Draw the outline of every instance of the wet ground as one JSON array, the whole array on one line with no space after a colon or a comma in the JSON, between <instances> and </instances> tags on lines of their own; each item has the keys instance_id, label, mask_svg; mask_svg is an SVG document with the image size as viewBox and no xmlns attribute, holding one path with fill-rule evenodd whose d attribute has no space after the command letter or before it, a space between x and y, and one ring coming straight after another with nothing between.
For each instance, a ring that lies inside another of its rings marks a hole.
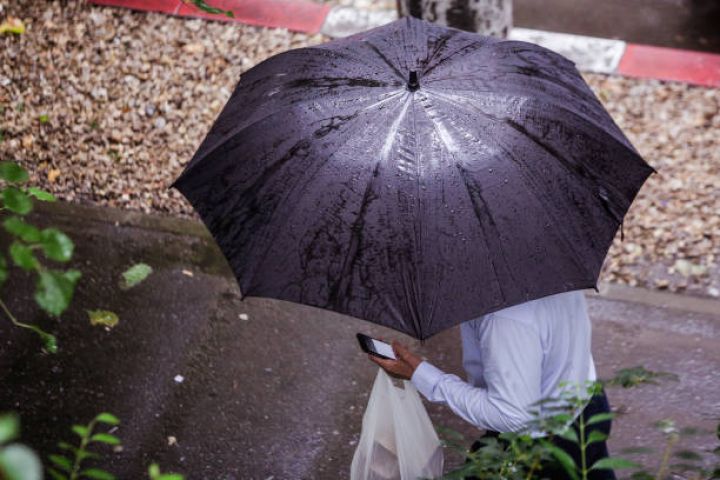
<instances>
[{"instance_id":1,"label":"wet ground","mask_svg":"<svg viewBox=\"0 0 720 480\"><path fill-rule=\"evenodd\" d=\"M117 432L125 444L122 452L107 451L106 467L121 479L140 479L153 460L166 470L186 473L190 479L346 479L360 430L362 416L376 370L359 350L354 337L356 332L401 339L402 335L327 311L265 299L240 299L240 293L216 247L198 223L101 208L58 205L35 217L38 223L57 225L74 237L77 247L74 265L84 273L72 307L59 322L46 319L31 303L32 281L16 271L1 293L19 319L40 323L58 334L61 352L53 356L41 354L37 338L0 318L0 411L14 410L22 415L23 441L45 454L52 452L58 439L72 439L71 424L88 421L96 412L111 411L123 420ZM662 437L651 424L660 419L673 417L679 426L699 428L701 433L683 438L681 448L707 449L715 446L712 432L720 416L720 310L712 300L683 299L674 306L673 296L664 293L663 301L630 294L625 302L590 294L589 304L594 325L594 354L601 376L608 377L618 368L637 366L679 374L679 380L625 390L613 387L607 391L613 406L623 413L614 426L610 447L615 454L628 447L645 446L661 449ZM431 339L418 349L438 366L460 373L459 337L456 328ZM147 262L156 270L144 283L126 292L116 287L120 272L136 261ZM84 309L107 308L120 314L120 324L111 331L89 325ZM444 407L432 405L428 407L435 424L449 426L473 438L477 433L452 416ZM655 467L660 452L637 457ZM450 456L449 463L457 463L458 456Z\"/></svg>"}]
</instances>

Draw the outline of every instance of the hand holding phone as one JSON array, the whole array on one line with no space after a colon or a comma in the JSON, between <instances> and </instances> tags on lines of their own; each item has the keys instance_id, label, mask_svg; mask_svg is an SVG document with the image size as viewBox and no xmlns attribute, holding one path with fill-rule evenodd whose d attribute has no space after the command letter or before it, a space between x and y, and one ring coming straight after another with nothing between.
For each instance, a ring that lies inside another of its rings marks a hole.
<instances>
[{"instance_id":1,"label":"hand holding phone","mask_svg":"<svg viewBox=\"0 0 720 480\"><path fill-rule=\"evenodd\" d=\"M356 335L363 351L371 355L386 359L397 360L397 359L391 345L385 342L381 341L360 333Z\"/></svg>"}]
</instances>

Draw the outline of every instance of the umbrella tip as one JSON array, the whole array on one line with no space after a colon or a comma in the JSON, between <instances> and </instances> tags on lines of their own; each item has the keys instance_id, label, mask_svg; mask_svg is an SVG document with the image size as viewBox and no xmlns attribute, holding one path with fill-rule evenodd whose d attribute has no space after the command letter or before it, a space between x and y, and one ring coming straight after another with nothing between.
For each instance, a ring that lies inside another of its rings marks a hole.
<instances>
[{"instance_id":1,"label":"umbrella tip","mask_svg":"<svg viewBox=\"0 0 720 480\"><path fill-rule=\"evenodd\" d=\"M409 75L409 79L407 85L408 90L412 92L416 91L419 87L420 86L418 80L417 72L415 71L411 71Z\"/></svg>"}]
</instances>

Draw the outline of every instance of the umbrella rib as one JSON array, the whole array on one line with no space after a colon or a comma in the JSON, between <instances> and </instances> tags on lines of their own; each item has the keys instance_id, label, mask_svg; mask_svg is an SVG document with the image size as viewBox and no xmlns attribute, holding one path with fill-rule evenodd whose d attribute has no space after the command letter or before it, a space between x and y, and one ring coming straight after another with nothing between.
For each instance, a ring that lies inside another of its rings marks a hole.
<instances>
[{"instance_id":1,"label":"umbrella rib","mask_svg":"<svg viewBox=\"0 0 720 480\"><path fill-rule=\"evenodd\" d=\"M554 150L548 150L544 148L544 144L530 134L517 123L505 118L499 118L489 114L476 107L473 109L478 112L484 117L495 123L499 123L506 124L515 131L526 136L532 141L545 150L554 158L558 158L565 167L571 171L564 163L568 161L563 159L558 152L553 153ZM576 250L566 240L567 235L560 235L561 240L566 243L567 247L573 254L574 263L590 277L591 281L594 281L593 273L589 271L582 259L578 258ZM532 190L535 196L543 203L547 203L547 200L542 192L542 188L535 186L536 183L531 175L523 173L523 178L526 184L533 186ZM521 173L526 170L521 166L522 162L512 153L512 149L508 148L504 145L495 137L490 137L495 144L502 149L505 153L514 163L520 167ZM555 225L565 225L565 223L560 221L551 214L549 209L545 209ZM445 100L462 109L467 108L449 99Z\"/></svg>"},{"instance_id":2,"label":"umbrella rib","mask_svg":"<svg viewBox=\"0 0 720 480\"><path fill-rule=\"evenodd\" d=\"M461 162L457 162L455 166L459 171L465 187L476 218L480 227L491 267L499 290L504 303L507 299L503 285L498 272L498 267L495 262L495 256L490 254L493 250L487 242L491 239L500 239L500 235L498 231L494 220L483 197L481 188L477 183L473 182L464 166ZM513 283L518 283L514 277L504 250L502 242L498 242L497 246L505 267L507 273L513 281ZM493 230L489 236L486 228L486 224ZM472 192L474 191L482 204L478 204L478 200ZM472 181L473 186L469 185ZM486 215L487 219L482 218Z\"/></svg>"},{"instance_id":3,"label":"umbrella rib","mask_svg":"<svg viewBox=\"0 0 720 480\"><path fill-rule=\"evenodd\" d=\"M481 212L481 205L478 205L475 198L472 194L472 190L469 184L471 180L464 166L459 163L455 163L460 172L471 202L473 210L483 232L483 238L488 252L493 251L489 248L488 239L493 238L499 238L499 233L496 228L496 224L492 216L487 208L484 209L488 218L487 222L494 230L489 237ZM426 111L424 111L431 125L441 139L443 144L450 155L455 158L453 154L457 148L452 148L445 142L449 137L447 130L438 130L439 125L434 120ZM513 280L514 283L518 283L513 274L503 247L502 242L495 245L505 265L507 273ZM487 205L483 198L481 188L476 183L474 189L483 204ZM498 269L493 258L491 256L490 263L496 278L499 278ZM505 300L506 296L501 282L497 281L502 296Z\"/></svg>"},{"instance_id":4,"label":"umbrella rib","mask_svg":"<svg viewBox=\"0 0 720 480\"><path fill-rule=\"evenodd\" d=\"M441 51L441 49L445 47L450 40L461 32L457 30L452 30L444 36L433 45L433 50L431 54L427 57L425 61L425 65L429 65L435 58L437 54ZM424 73L428 72L426 70Z\"/></svg>"},{"instance_id":5,"label":"umbrella rib","mask_svg":"<svg viewBox=\"0 0 720 480\"><path fill-rule=\"evenodd\" d=\"M191 159L185 170L180 177L172 185L178 184L182 178L187 176L189 171L197 166L203 159L207 158L219 148L226 144L230 140L245 130L254 126L259 123L288 110L308 103L312 103L315 99L308 99L290 105L286 105L246 125L235 127L220 140L211 147L199 157ZM386 97L379 100L358 110L356 114L378 106L405 92L401 90L399 91L390 93Z\"/></svg>"},{"instance_id":6,"label":"umbrella rib","mask_svg":"<svg viewBox=\"0 0 720 480\"><path fill-rule=\"evenodd\" d=\"M589 117L585 114L579 111L572 110L567 107L555 102L549 102L545 105L533 97L525 95L507 94L499 94L495 91L484 91L482 95L491 96L502 99L510 96L523 99L528 102L538 105L543 109L547 106L559 109L592 126L609 136L615 141L625 147L634 151L634 148L626 139L611 117L607 117L612 121L612 126L616 128L612 131L608 131L603 127L598 127L593 119ZM472 102L480 100L472 95L461 95L459 96ZM476 90L453 89L454 92L467 92L471 94L478 93ZM433 89L446 89L445 87L439 86L433 86ZM637 158L643 162L645 161L636 153ZM439 96L443 94L436 93Z\"/></svg>"},{"instance_id":7,"label":"umbrella rib","mask_svg":"<svg viewBox=\"0 0 720 480\"><path fill-rule=\"evenodd\" d=\"M362 129L351 129L347 128L355 133L347 136L338 146L335 150L330 153L320 165L316 168L316 172L325 165L330 162L341 149L352 140L365 133ZM270 252L275 242L276 235L268 244L260 260L255 266L249 277L248 282L250 284L256 273ZM275 206L270 216L273 216L281 203L287 199L289 195L295 188L294 187L289 189L280 201ZM360 117L355 117L353 120L357 121ZM307 181L311 180L313 176L309 176ZM364 109L362 110L369 111L368 109ZM299 205L298 201L295 206ZM310 137L306 137L307 141ZM299 182L300 177L298 177Z\"/></svg>"},{"instance_id":8,"label":"umbrella rib","mask_svg":"<svg viewBox=\"0 0 720 480\"><path fill-rule=\"evenodd\" d=\"M404 84L407 80L403 74L399 70L380 50L380 49L371 42L365 39L363 43L364 43L370 47L371 49L385 64L391 68L391 69Z\"/></svg>"},{"instance_id":9,"label":"umbrella rib","mask_svg":"<svg viewBox=\"0 0 720 480\"><path fill-rule=\"evenodd\" d=\"M485 40L483 43L475 42L467 44L444 57L437 63L422 71L422 76L427 76L431 72L437 68L438 66L442 65L459 54L464 53L465 50L474 47L471 49L479 49L484 47L495 42Z\"/></svg>"},{"instance_id":10,"label":"umbrella rib","mask_svg":"<svg viewBox=\"0 0 720 480\"><path fill-rule=\"evenodd\" d=\"M364 61L364 58L351 55L346 53L315 46L316 47L307 47L308 50L317 51L321 51L324 53L330 53L339 57L344 58L358 62L369 67L377 67L377 64L371 64ZM383 55L375 45L365 40L364 43L370 45L373 50L380 56L384 63L390 67L402 82L403 85L407 80L392 62Z\"/></svg>"},{"instance_id":11,"label":"umbrella rib","mask_svg":"<svg viewBox=\"0 0 720 480\"><path fill-rule=\"evenodd\" d=\"M486 112L476 105L473 110L479 113L486 118L497 123L506 123L515 130L527 137L553 157L557 158L567 171L574 175L579 176L611 191L629 206L630 201L625 196L622 192L618 191L614 186L602 181L592 170L587 164L580 169L575 168L572 161L568 159L560 152L543 142L537 137L529 132L521 125L508 118L502 118L496 117ZM549 105L558 107L577 118L584 121L597 128L597 130L627 149L633 157L645 163L633 148L629 147L625 142L621 142L610 133L603 128L599 128L589 119L582 115L560 106L556 104ZM447 95L436 92L433 93L439 97L447 101L459 108L468 110L464 105L456 101ZM537 102L532 97L520 96L515 96L530 102ZM471 104L475 103L477 99L473 97L463 97ZM587 182L582 183L588 188L591 188ZM591 190L591 193L595 194L599 193ZM617 219L620 224L622 219Z\"/></svg>"}]
</instances>

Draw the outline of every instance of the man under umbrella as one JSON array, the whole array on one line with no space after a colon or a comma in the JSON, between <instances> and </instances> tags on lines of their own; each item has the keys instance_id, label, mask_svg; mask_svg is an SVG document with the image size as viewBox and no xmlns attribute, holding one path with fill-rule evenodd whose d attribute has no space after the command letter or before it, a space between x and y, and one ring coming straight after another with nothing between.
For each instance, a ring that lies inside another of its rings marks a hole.
<instances>
[{"instance_id":1,"label":"man under umbrella","mask_svg":"<svg viewBox=\"0 0 720 480\"><path fill-rule=\"evenodd\" d=\"M597 379L591 351L591 327L582 291L571 291L542 298L504 309L461 324L464 369L467 374L467 382L454 375L445 373L396 342L392 345L398 360L389 360L370 355L370 359L395 377L410 380L429 401L444 404L464 420L486 431L485 437L497 437L499 433L523 431L535 417L532 413L543 399L560 398L565 384L584 386ZM575 416L582 415L586 421L596 414L610 412L607 398L603 392L590 398L582 411L575 412ZM589 466L608 455L606 441L591 443L587 448L585 462ZM560 465L548 464L535 477L556 480L571 479ZM573 458L577 466L582 465L579 446L557 436L553 441ZM590 425L585 432L586 438L594 430L609 436L610 420ZM613 470L594 470L587 475L590 480L615 479ZM477 441L471 449L476 450L481 444Z\"/></svg>"},{"instance_id":2,"label":"man under umbrella","mask_svg":"<svg viewBox=\"0 0 720 480\"><path fill-rule=\"evenodd\" d=\"M422 340L461 322L469 384L445 374L397 345L402 360L384 367L414 381L429 399L445 402L466 419L495 433L523 428L532 402L556 394L560 381L583 382L596 379L590 352L590 329L581 290L595 287L605 255L634 197L653 169L642 159L568 59L531 43L497 40L408 18L354 36L276 55L244 73L233 94L189 164L174 184L195 207L230 263L243 295L276 298L332 310L395 329ZM589 402L584 414L608 410L603 396ZM611 471L598 472L593 478L613 478ZM602 443L592 455L606 456Z\"/></svg>"}]
</instances>

